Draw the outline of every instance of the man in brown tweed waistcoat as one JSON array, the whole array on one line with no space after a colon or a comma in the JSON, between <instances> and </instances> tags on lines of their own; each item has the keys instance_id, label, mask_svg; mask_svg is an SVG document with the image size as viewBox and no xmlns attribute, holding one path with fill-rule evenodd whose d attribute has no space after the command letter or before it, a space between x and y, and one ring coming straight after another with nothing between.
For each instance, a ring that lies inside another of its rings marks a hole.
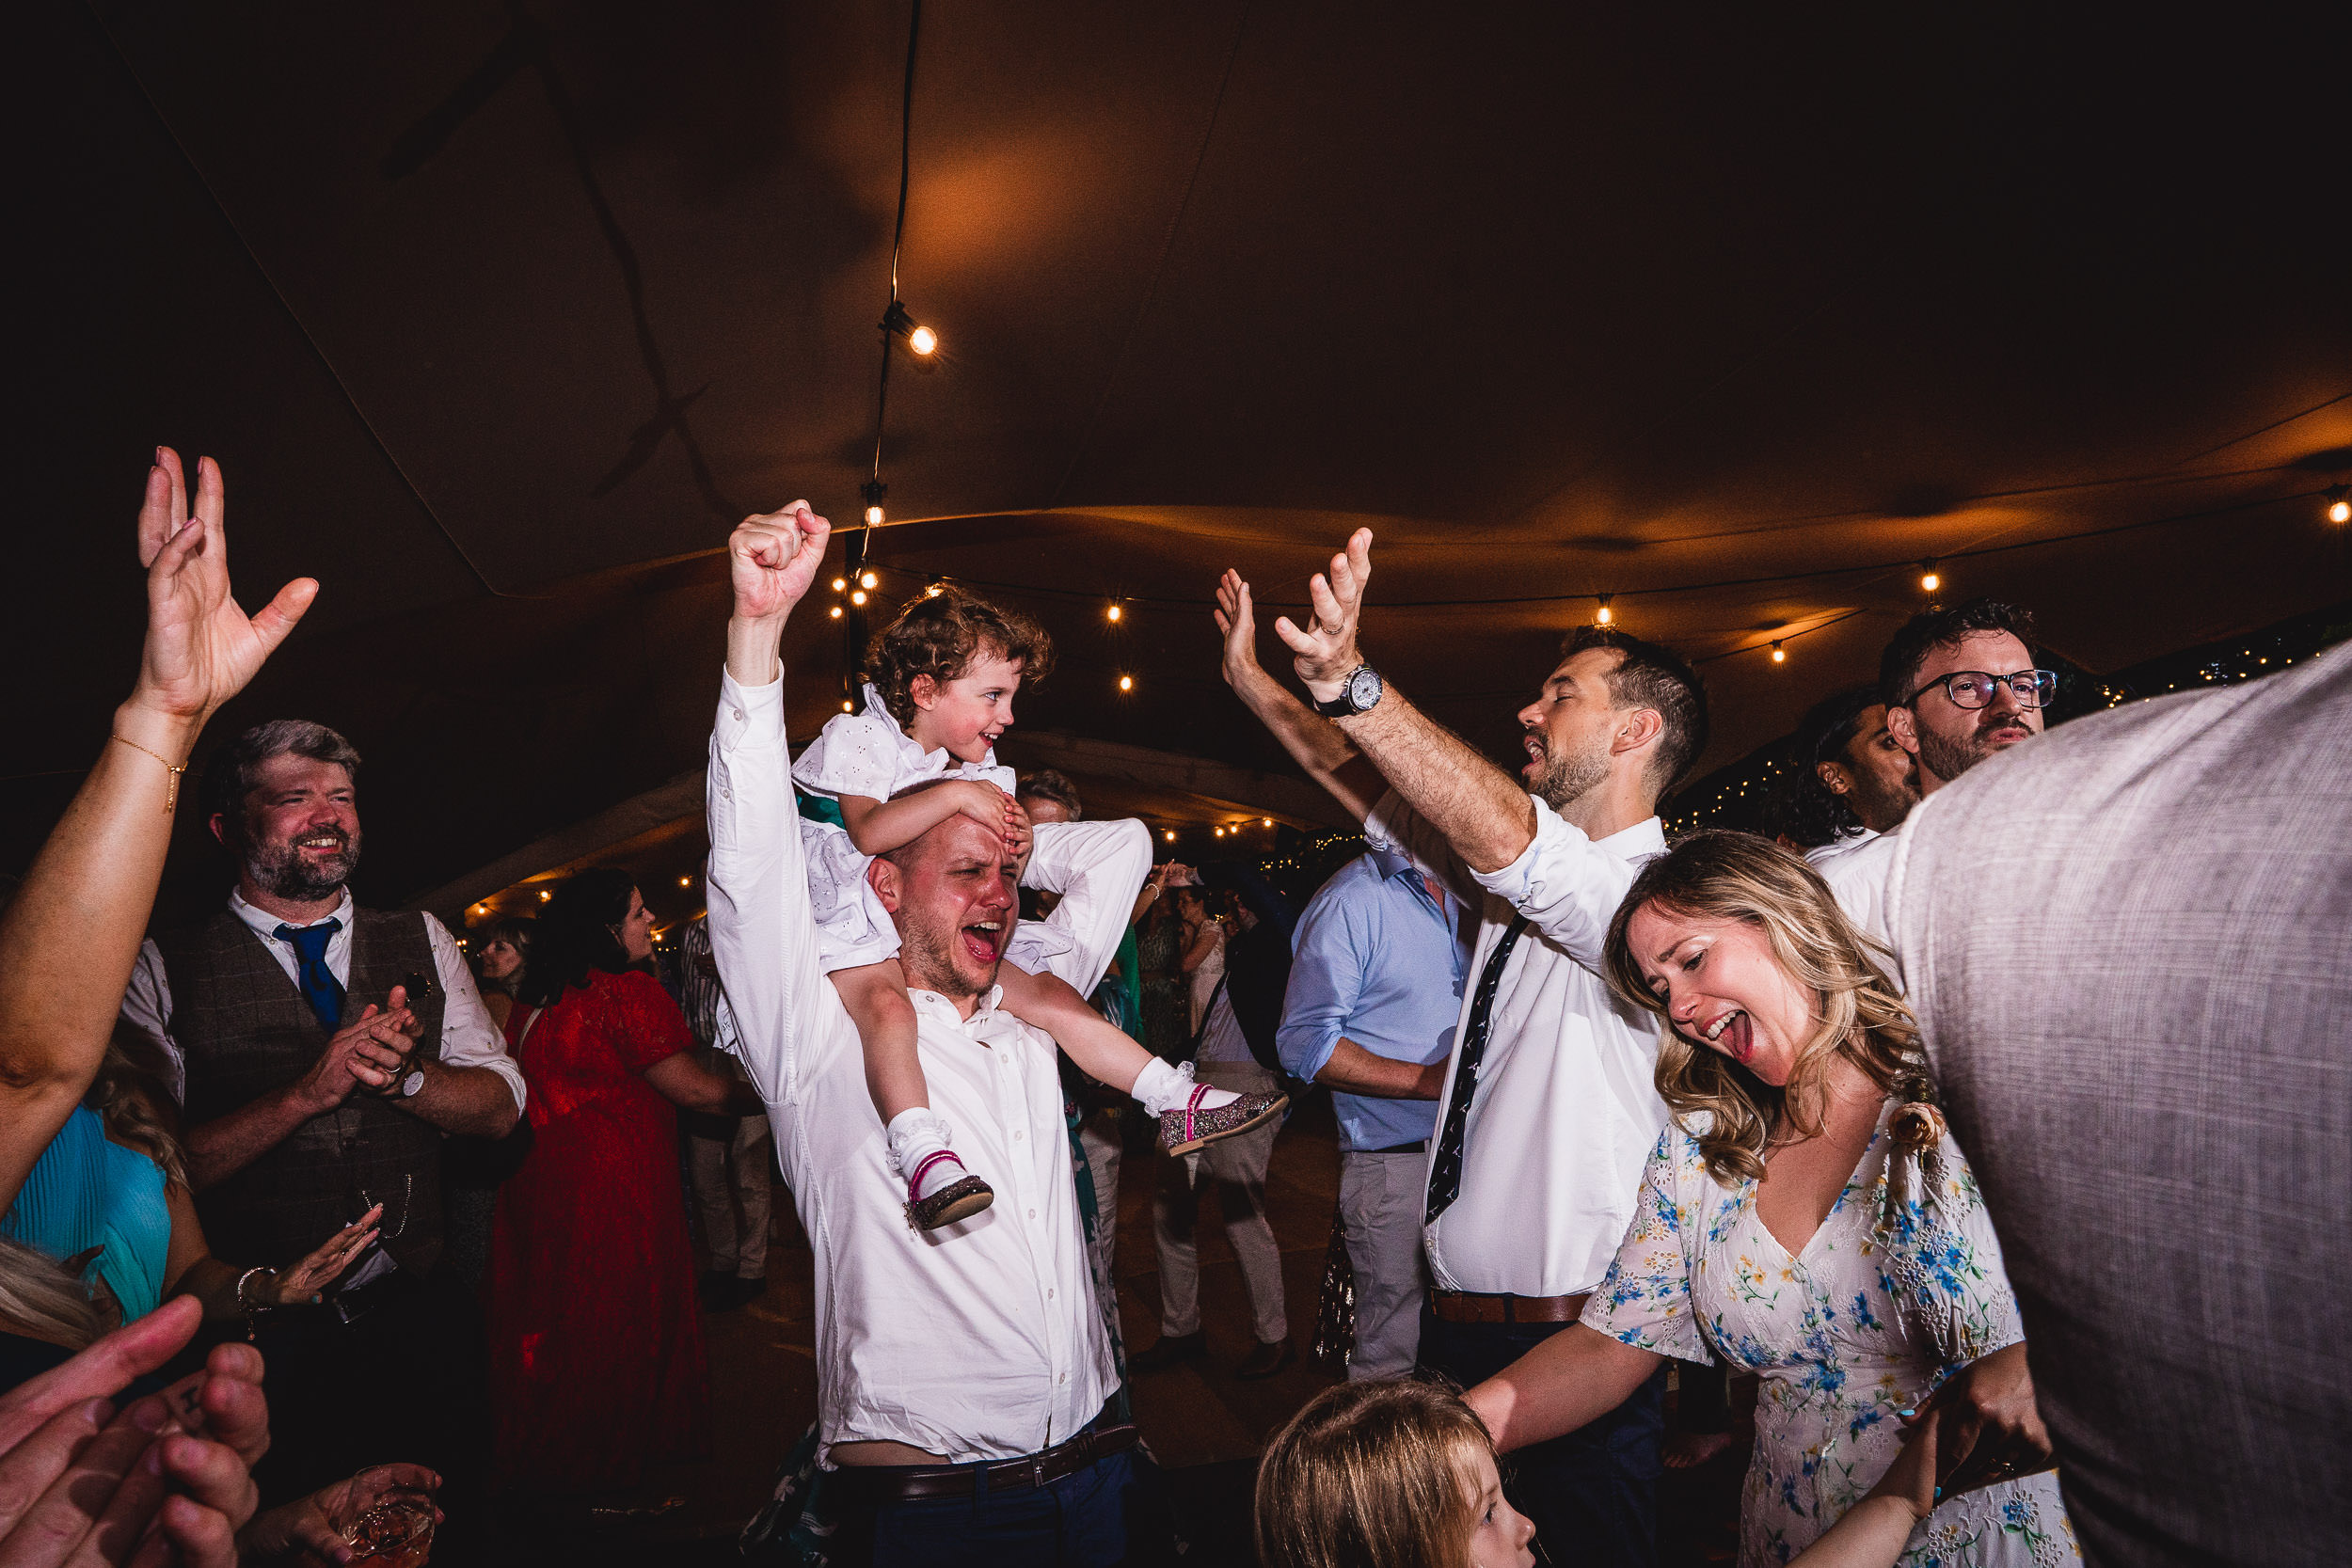
<instances>
[{"instance_id":1,"label":"man in brown tweed waistcoat","mask_svg":"<svg viewBox=\"0 0 2352 1568\"><path fill-rule=\"evenodd\" d=\"M429 914L358 910L346 888L362 843L355 798L358 754L331 729L282 720L246 732L209 766L206 782L213 832L239 860L239 881L222 910L192 927L161 933L143 947L122 1011L181 1066L188 1172L208 1239L225 1253L266 1265L289 1263L378 1203L380 1240L318 1304L263 1315L258 1323L276 1439L257 1473L267 1501L298 1494L369 1464L403 1459L435 1466L462 1493L483 1461L481 1321L469 1291L435 1273L443 1242L439 1172L446 1137L503 1138L515 1125L526 1092L448 931Z\"/></svg>"}]
</instances>

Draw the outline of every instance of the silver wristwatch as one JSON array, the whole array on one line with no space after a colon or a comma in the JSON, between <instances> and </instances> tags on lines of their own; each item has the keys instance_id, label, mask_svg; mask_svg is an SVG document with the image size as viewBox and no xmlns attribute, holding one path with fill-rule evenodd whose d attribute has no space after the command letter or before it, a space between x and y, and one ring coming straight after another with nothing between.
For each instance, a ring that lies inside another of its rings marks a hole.
<instances>
[{"instance_id":1,"label":"silver wristwatch","mask_svg":"<svg viewBox=\"0 0 2352 1568\"><path fill-rule=\"evenodd\" d=\"M1363 714L1374 708L1384 694L1384 684L1379 674L1367 665L1359 665L1343 679L1340 693L1329 701L1311 701L1314 711L1327 719Z\"/></svg>"},{"instance_id":2,"label":"silver wristwatch","mask_svg":"<svg viewBox=\"0 0 2352 1568\"><path fill-rule=\"evenodd\" d=\"M410 1070L398 1085L398 1095L403 1098L414 1097L422 1089L427 1076L420 1067Z\"/></svg>"}]
</instances>

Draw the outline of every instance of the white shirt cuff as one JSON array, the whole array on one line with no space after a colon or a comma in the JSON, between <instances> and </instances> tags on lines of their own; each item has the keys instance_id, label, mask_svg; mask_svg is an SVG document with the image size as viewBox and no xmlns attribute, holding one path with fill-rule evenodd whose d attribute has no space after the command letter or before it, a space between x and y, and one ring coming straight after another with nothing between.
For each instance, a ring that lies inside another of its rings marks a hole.
<instances>
[{"instance_id":1,"label":"white shirt cuff","mask_svg":"<svg viewBox=\"0 0 2352 1568\"><path fill-rule=\"evenodd\" d=\"M716 728L720 746L731 750L745 744L781 739L784 732L784 681L780 673L777 679L757 687L744 687L723 668L722 692Z\"/></svg>"}]
</instances>

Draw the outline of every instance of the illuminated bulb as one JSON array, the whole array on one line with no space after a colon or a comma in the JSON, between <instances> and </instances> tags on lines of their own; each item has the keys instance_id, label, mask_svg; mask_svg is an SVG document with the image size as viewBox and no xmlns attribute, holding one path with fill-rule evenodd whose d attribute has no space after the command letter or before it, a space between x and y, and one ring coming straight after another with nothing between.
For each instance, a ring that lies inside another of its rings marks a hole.
<instances>
[{"instance_id":1,"label":"illuminated bulb","mask_svg":"<svg viewBox=\"0 0 2352 1568\"><path fill-rule=\"evenodd\" d=\"M1213 835L1220 838L1225 836L1226 831L1223 827L1219 826L1213 829Z\"/></svg>"},{"instance_id":2,"label":"illuminated bulb","mask_svg":"<svg viewBox=\"0 0 2352 1568\"><path fill-rule=\"evenodd\" d=\"M841 592L846 590L848 586L846 578L837 576L832 582L833 591Z\"/></svg>"},{"instance_id":3,"label":"illuminated bulb","mask_svg":"<svg viewBox=\"0 0 2352 1568\"><path fill-rule=\"evenodd\" d=\"M1172 843L1176 841L1178 835L1175 831L1171 830L1164 831L1164 839L1168 842Z\"/></svg>"},{"instance_id":4,"label":"illuminated bulb","mask_svg":"<svg viewBox=\"0 0 2352 1568\"><path fill-rule=\"evenodd\" d=\"M1119 603L1114 602L1107 608L1107 619L1115 624L1122 619L1122 608Z\"/></svg>"},{"instance_id":5,"label":"illuminated bulb","mask_svg":"<svg viewBox=\"0 0 2352 1568\"><path fill-rule=\"evenodd\" d=\"M2347 485L2337 484L2329 487L2325 493L2330 499L2326 515L2329 522L2339 524L2352 522L2352 499L2347 499Z\"/></svg>"},{"instance_id":6,"label":"illuminated bulb","mask_svg":"<svg viewBox=\"0 0 2352 1568\"><path fill-rule=\"evenodd\" d=\"M878 587L878 575L872 571L867 571L861 574L859 583L862 588L870 590Z\"/></svg>"},{"instance_id":7,"label":"illuminated bulb","mask_svg":"<svg viewBox=\"0 0 2352 1568\"><path fill-rule=\"evenodd\" d=\"M681 876L678 879L678 885L682 888L689 888L691 884L691 876Z\"/></svg>"},{"instance_id":8,"label":"illuminated bulb","mask_svg":"<svg viewBox=\"0 0 2352 1568\"><path fill-rule=\"evenodd\" d=\"M852 704L850 700L845 699L842 704L842 708L845 713L852 711Z\"/></svg>"},{"instance_id":9,"label":"illuminated bulb","mask_svg":"<svg viewBox=\"0 0 2352 1568\"><path fill-rule=\"evenodd\" d=\"M1941 578L1933 562L1923 562L1923 574L1920 578L1920 587L1923 592L1933 593L1941 587Z\"/></svg>"},{"instance_id":10,"label":"illuminated bulb","mask_svg":"<svg viewBox=\"0 0 2352 1568\"><path fill-rule=\"evenodd\" d=\"M551 892L543 890L539 895L539 898L543 903L551 899Z\"/></svg>"},{"instance_id":11,"label":"illuminated bulb","mask_svg":"<svg viewBox=\"0 0 2352 1568\"><path fill-rule=\"evenodd\" d=\"M879 527L884 522L884 509L880 505L869 505L865 510L864 516L867 527Z\"/></svg>"},{"instance_id":12,"label":"illuminated bulb","mask_svg":"<svg viewBox=\"0 0 2352 1568\"><path fill-rule=\"evenodd\" d=\"M1774 641L1772 644L1772 657L1773 662L1783 664L1786 660L1786 653L1782 643L1778 641Z\"/></svg>"},{"instance_id":13,"label":"illuminated bulb","mask_svg":"<svg viewBox=\"0 0 2352 1568\"><path fill-rule=\"evenodd\" d=\"M1597 607L1595 613L1595 624L1602 626L1613 625L1613 615L1612 602L1613 594L1600 594L1597 600Z\"/></svg>"},{"instance_id":14,"label":"illuminated bulb","mask_svg":"<svg viewBox=\"0 0 2352 1568\"><path fill-rule=\"evenodd\" d=\"M1273 820L1269 817L1265 817L1262 819L1262 825L1269 829L1274 826Z\"/></svg>"},{"instance_id":15,"label":"illuminated bulb","mask_svg":"<svg viewBox=\"0 0 2352 1568\"><path fill-rule=\"evenodd\" d=\"M908 340L909 347L919 356L928 356L936 350L938 340L935 332L927 326L916 326L911 333Z\"/></svg>"},{"instance_id":16,"label":"illuminated bulb","mask_svg":"<svg viewBox=\"0 0 2352 1568\"><path fill-rule=\"evenodd\" d=\"M842 618L844 611L843 607L836 605L830 608L830 617L836 619Z\"/></svg>"},{"instance_id":17,"label":"illuminated bulb","mask_svg":"<svg viewBox=\"0 0 2352 1568\"><path fill-rule=\"evenodd\" d=\"M1131 675L1121 674L1119 680L1119 688L1122 692L1131 691L1133 688L1133 681Z\"/></svg>"},{"instance_id":18,"label":"illuminated bulb","mask_svg":"<svg viewBox=\"0 0 2352 1568\"><path fill-rule=\"evenodd\" d=\"M867 602L867 594L862 589L851 593L850 597L852 605L863 606Z\"/></svg>"},{"instance_id":19,"label":"illuminated bulb","mask_svg":"<svg viewBox=\"0 0 2352 1568\"><path fill-rule=\"evenodd\" d=\"M937 597L944 592L943 585L936 583L932 583L926 588L926 597Z\"/></svg>"}]
</instances>

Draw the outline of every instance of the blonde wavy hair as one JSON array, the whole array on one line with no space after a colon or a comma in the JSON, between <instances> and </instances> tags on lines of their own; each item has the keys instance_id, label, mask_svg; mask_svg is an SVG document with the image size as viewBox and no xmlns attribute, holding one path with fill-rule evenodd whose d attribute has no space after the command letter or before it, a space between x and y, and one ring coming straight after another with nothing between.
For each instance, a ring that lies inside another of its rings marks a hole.
<instances>
[{"instance_id":1,"label":"blonde wavy hair","mask_svg":"<svg viewBox=\"0 0 2352 1568\"><path fill-rule=\"evenodd\" d=\"M1255 1485L1255 1535L1263 1568L1470 1568L1470 1543L1475 1522L1469 1482L1472 1454L1492 1449L1492 1440L1481 1420L1452 1388L1412 1380L1371 1380L1340 1384L1312 1399L1266 1446Z\"/></svg>"},{"instance_id":2,"label":"blonde wavy hair","mask_svg":"<svg viewBox=\"0 0 2352 1568\"><path fill-rule=\"evenodd\" d=\"M0 1235L0 1329L75 1351L85 1348L103 1332L106 1325L87 1287L56 1260L15 1239Z\"/></svg>"},{"instance_id":3,"label":"blonde wavy hair","mask_svg":"<svg viewBox=\"0 0 2352 1568\"><path fill-rule=\"evenodd\" d=\"M84 1103L101 1116L110 1138L147 1155L164 1173L168 1182L185 1188L190 1184L171 1110L175 1102L169 1089L169 1064L158 1044L140 1031L119 1021Z\"/></svg>"},{"instance_id":4,"label":"blonde wavy hair","mask_svg":"<svg viewBox=\"0 0 2352 1568\"><path fill-rule=\"evenodd\" d=\"M1798 855L1752 833L1710 829L1687 835L1640 871L1612 921L1605 944L1604 972L1618 998L1660 1017L1663 1023L1655 1085L1681 1128L1695 1137L1708 1170L1724 1186L1764 1175L1764 1152L1772 1143L1818 1134L1830 1067L1842 1056L1886 1092L1927 1103L1933 1101L1915 1020L1884 971L1891 953L1855 928L1816 871ZM1781 971L1813 997L1814 1032L1798 1046L1787 1085L1772 1086L1730 1057L1677 1031L1629 945L1626 930L1635 911L1653 903L1662 911L1703 919L1744 921L1761 930Z\"/></svg>"}]
</instances>

